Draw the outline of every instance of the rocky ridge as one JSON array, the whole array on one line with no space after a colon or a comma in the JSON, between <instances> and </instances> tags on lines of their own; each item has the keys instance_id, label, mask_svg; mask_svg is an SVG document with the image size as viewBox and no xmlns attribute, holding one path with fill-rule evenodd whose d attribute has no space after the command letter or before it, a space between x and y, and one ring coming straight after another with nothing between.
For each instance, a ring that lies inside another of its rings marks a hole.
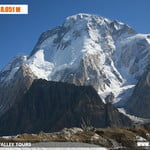
<instances>
[{"instance_id":1,"label":"rocky ridge","mask_svg":"<svg viewBox=\"0 0 150 150\"><path fill-rule=\"evenodd\" d=\"M5 113L1 116L0 123L0 135L13 135L26 132L29 133L37 133L42 130L46 132L51 132L58 131L66 127L70 128L71 127L76 127L89 126L105 128L105 127L126 126L130 126L132 123L130 119L121 113L110 103L104 104L99 96L95 90L92 86L76 86L72 84L42 80L43 79L37 79L39 80L34 80L32 85L24 95L16 100L17 102Z\"/></svg>"}]
</instances>

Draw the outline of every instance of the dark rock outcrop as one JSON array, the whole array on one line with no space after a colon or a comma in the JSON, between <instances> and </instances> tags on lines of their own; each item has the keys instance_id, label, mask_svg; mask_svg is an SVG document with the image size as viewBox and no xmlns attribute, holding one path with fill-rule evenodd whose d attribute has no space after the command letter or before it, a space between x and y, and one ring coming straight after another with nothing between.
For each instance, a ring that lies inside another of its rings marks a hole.
<instances>
[{"instance_id":1,"label":"dark rock outcrop","mask_svg":"<svg viewBox=\"0 0 150 150\"><path fill-rule=\"evenodd\" d=\"M30 88L20 101L19 99L16 104L3 115L0 119L0 135L12 135L25 132L30 133L36 133L42 130L46 132L58 131L65 127L69 128L72 127L80 127L83 125L96 127L100 127L105 128L103 127L118 126L126 126L131 125L131 121L110 104L104 104L95 90L92 86L76 86L72 84L57 82L48 81L40 79L39 80L35 80Z\"/></svg>"},{"instance_id":2,"label":"dark rock outcrop","mask_svg":"<svg viewBox=\"0 0 150 150\"><path fill-rule=\"evenodd\" d=\"M150 71L146 71L141 78L135 88L131 97L126 105L126 108L129 112L130 113L134 115L136 115L140 117L146 118L150 118Z\"/></svg>"}]
</instances>

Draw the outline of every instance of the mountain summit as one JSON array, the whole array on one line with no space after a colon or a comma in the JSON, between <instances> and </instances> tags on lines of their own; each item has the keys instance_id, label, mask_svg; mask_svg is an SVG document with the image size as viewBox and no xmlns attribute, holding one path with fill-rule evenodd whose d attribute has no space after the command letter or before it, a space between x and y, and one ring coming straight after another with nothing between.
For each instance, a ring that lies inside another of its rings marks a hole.
<instances>
[{"instance_id":1,"label":"mountain summit","mask_svg":"<svg viewBox=\"0 0 150 150\"><path fill-rule=\"evenodd\" d=\"M104 102L111 102L119 106L123 106L129 98L135 86L142 75L147 69L150 62L150 35L146 34L139 34L133 29L124 23L113 20L113 21L99 16L87 14L78 14L73 16L67 17L62 25L50 30L48 30L42 33L37 43L29 56L18 56L11 61L0 73L0 91L5 87L7 91L14 82L14 80L19 78L21 80L27 78L31 80L25 87L23 92L25 92L31 85L34 79L45 79L49 81L59 81L71 83L78 85L92 85L98 92ZM0 96L4 97L0 101L2 105L0 107L0 112L5 110L6 106L13 104L15 98L9 97L4 91ZM23 65L23 71L29 72L25 76L21 76L18 72ZM7 102L3 99L7 99Z\"/></svg>"}]
</instances>

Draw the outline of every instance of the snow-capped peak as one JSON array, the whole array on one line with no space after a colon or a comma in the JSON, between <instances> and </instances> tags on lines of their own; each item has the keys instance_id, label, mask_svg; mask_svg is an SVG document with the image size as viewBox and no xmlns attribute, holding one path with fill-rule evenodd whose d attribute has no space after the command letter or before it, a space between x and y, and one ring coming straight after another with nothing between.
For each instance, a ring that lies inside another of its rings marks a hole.
<instances>
[{"instance_id":1,"label":"snow-capped peak","mask_svg":"<svg viewBox=\"0 0 150 150\"><path fill-rule=\"evenodd\" d=\"M75 14L77 15L70 16L66 18L64 24L62 24L66 27L70 26L74 26L78 25L83 26L83 25L93 23L93 24L95 23L101 25L105 23L111 23L111 21L105 18L97 16L98 15L94 15L81 13L79 14Z\"/></svg>"},{"instance_id":2,"label":"snow-capped peak","mask_svg":"<svg viewBox=\"0 0 150 150\"><path fill-rule=\"evenodd\" d=\"M51 80L69 82L74 83L78 85L91 85L95 87L95 88L104 99L109 94L113 92L114 96L117 97L117 101L122 99L122 97L126 99L126 96L129 96L128 89L133 87L136 83L138 78L143 72L147 66L149 62L150 50L150 44L149 40L148 35L137 34L135 30L123 23L113 20L113 21L105 18L94 15L80 13L82 14L72 15L74 16L67 17L63 24L60 26L45 32L41 35L36 45L27 60L22 62L27 65L38 78L42 78L47 80Z\"/></svg>"},{"instance_id":3,"label":"snow-capped peak","mask_svg":"<svg viewBox=\"0 0 150 150\"><path fill-rule=\"evenodd\" d=\"M1 82L6 82L12 79L17 71L23 63L25 63L27 59L27 56L22 55L18 55L12 59L4 68L0 73L0 82L3 83Z\"/></svg>"}]
</instances>

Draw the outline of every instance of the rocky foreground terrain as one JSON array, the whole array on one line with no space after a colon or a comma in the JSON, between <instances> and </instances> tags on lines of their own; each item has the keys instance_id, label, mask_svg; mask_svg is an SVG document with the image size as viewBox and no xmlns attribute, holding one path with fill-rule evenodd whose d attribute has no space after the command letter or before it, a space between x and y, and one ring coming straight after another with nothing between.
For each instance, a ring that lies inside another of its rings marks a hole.
<instances>
[{"instance_id":1,"label":"rocky foreground terrain","mask_svg":"<svg viewBox=\"0 0 150 150\"><path fill-rule=\"evenodd\" d=\"M96 128L88 127L84 126L83 128L65 128L59 132L48 133L44 133L43 131L37 134L28 134L26 133L18 135L14 137L2 137L0 138L0 142L26 142L30 142L34 145L35 143L35 145L40 142L41 144L44 142L70 142L87 143L98 146L103 147L105 147L109 149L133 149L131 150L138 149L146 149L150 148L150 147L137 147L137 142L144 141L150 141L150 128L149 124L144 126L134 126L130 127L114 128L106 128L108 129Z\"/></svg>"}]
</instances>

